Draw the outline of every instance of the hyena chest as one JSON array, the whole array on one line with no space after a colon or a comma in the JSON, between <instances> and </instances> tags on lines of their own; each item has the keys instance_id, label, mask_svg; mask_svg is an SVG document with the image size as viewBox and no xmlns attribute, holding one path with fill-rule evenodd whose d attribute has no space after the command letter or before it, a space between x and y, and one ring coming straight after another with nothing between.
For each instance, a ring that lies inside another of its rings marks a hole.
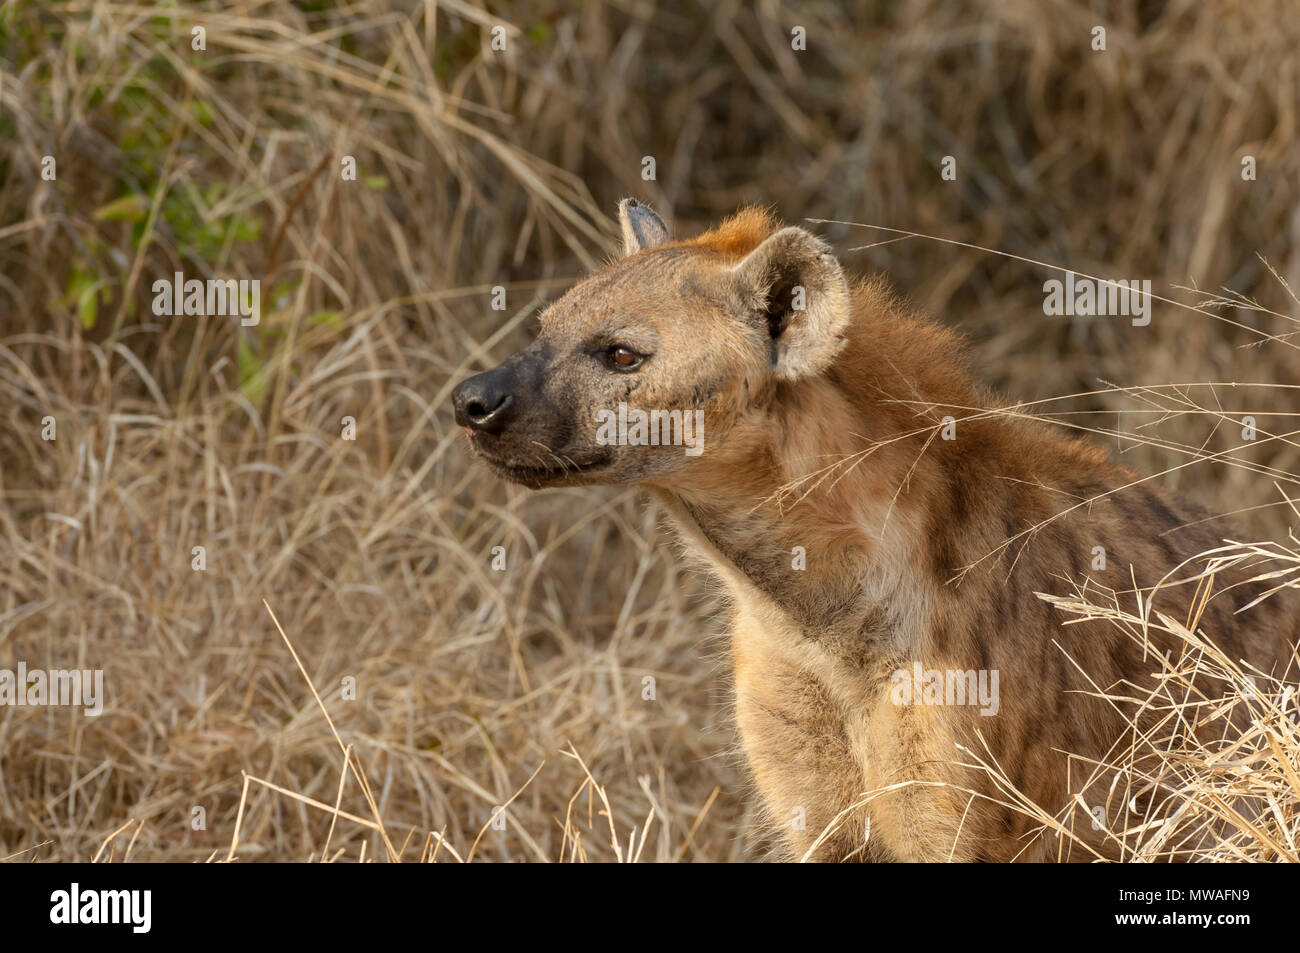
<instances>
[{"instance_id":1,"label":"hyena chest","mask_svg":"<svg viewBox=\"0 0 1300 953\"><path fill-rule=\"evenodd\" d=\"M847 859L946 860L956 856L953 849L964 801L947 786L953 779L944 764L959 754L955 744L958 729L950 707L897 704L894 675L907 667L886 631L872 631L856 639L834 628L814 633L765 600L734 591L737 598L732 631L737 721L742 743L770 820L796 859Z\"/></svg>"}]
</instances>

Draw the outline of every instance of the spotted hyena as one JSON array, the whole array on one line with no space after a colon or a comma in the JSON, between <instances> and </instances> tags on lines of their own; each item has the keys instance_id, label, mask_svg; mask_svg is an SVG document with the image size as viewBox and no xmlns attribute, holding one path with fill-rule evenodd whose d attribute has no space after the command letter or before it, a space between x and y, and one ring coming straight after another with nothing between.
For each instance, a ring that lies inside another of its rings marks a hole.
<instances>
[{"instance_id":1,"label":"spotted hyena","mask_svg":"<svg viewBox=\"0 0 1300 953\"><path fill-rule=\"evenodd\" d=\"M623 257L575 286L543 314L539 338L498 367L462 382L454 392L455 415L476 453L497 475L532 488L631 483L645 487L670 517L687 550L721 579L730 595L736 714L741 740L768 818L790 857L883 860L1009 860L1065 857L1070 840L1043 833L1033 819L1007 805L1021 797L1057 813L1126 731L1125 698L1140 695L1168 644L1139 645L1109 622L1071 623L1035 593L1066 594L1090 575L1113 590L1149 589L1186 560L1222 543L1200 510L1141 481L1098 449L1011 414L978 413L995 403L971 383L955 333L905 310L879 279L851 283L823 241L751 208L694 239L676 240L648 207L628 199L620 205ZM1224 579L1198 621L1231 654L1268 672L1284 670L1297 615L1281 594L1234 616L1265 589L1257 582ZM1150 792L1106 790L1104 774L1082 803L1105 805L1106 827L1123 826L1126 806ZM1084 824L1071 858L1114 854L1114 840ZM1160 590L1155 609L1185 619L1194 584ZM999 768L1015 795L972 764L976 757ZM636 426L651 410L660 412L657 442ZM676 438L697 418L696 453ZM1095 568L1101 550L1111 569Z\"/></svg>"}]
</instances>

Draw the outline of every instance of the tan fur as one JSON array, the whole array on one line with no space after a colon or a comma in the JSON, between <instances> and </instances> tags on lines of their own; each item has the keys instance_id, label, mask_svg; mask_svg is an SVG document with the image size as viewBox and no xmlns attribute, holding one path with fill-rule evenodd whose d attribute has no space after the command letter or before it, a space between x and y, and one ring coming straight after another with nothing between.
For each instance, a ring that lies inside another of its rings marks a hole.
<instances>
[{"instance_id":1,"label":"tan fur","mask_svg":"<svg viewBox=\"0 0 1300 953\"><path fill-rule=\"evenodd\" d=\"M583 473L512 478L531 484L634 483L647 487L669 515L691 555L724 583L731 597L737 724L768 817L791 858L894 860L1088 859L1093 855L1035 830L1030 819L998 804L1005 796L962 748L996 762L1023 796L1056 813L1078 792L1121 829L1130 792L1107 792L1105 776L1081 791L1084 759L1103 760L1126 729L1126 709L1094 696L1098 688L1141 696L1158 665L1113 626L1099 621L1068 626L1036 592L1066 594L1081 585L1148 590L1191 557L1220 544L1227 531L1197 508L1154 488L1092 447L1010 416L977 414L996 404L970 384L956 335L903 309L878 279L845 286L837 264L817 241L751 209L692 241L629 242L629 256L575 288L544 318L542 341L556 385L544 384L534 399L564 420L564 446L547 452L594 459L586 417L614 395L650 406L704 407L709 426L707 453L690 460L671 448L616 448ZM1237 575L1219 579L1199 628L1233 655L1271 672L1285 669L1296 630L1296 601L1284 592L1237 616L1264 588ZM973 706L900 706L891 699L891 674L918 662L926 669L1000 672L1000 711L986 718ZM613 320L654 342L654 356L633 376L558 355ZM787 314L774 302L785 270L809 287L809 309ZM1161 589L1154 608L1186 619L1194 585ZM476 448L492 461L523 452L522 438L499 437L500 450L476 438ZM1077 824L1074 831L1101 855L1113 855L1113 843ZM938 439L943 416L957 418L957 440ZM1106 547L1108 570L1089 569L1094 546ZM806 570L791 568L796 546L806 551ZM1224 687L1207 681L1198 687L1212 698ZM1183 650L1157 640L1154 652Z\"/></svg>"}]
</instances>

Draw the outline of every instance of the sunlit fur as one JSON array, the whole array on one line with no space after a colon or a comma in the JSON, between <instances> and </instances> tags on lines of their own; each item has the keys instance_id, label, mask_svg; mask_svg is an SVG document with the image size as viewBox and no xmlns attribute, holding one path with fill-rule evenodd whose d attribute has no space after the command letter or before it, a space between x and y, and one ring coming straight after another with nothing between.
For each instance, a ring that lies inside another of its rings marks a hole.
<instances>
[{"instance_id":1,"label":"sunlit fur","mask_svg":"<svg viewBox=\"0 0 1300 953\"><path fill-rule=\"evenodd\" d=\"M1195 575L1195 556L1220 544L1230 528L1114 463L1103 450L1021 417L971 382L958 335L902 306L879 278L856 282L840 313L815 326L796 314L776 341L748 310L764 293L742 283L781 268L782 248L804 248L811 311L840 272L811 236L790 235L761 210L747 210L696 238L635 250L558 301L543 322L543 338L559 353L609 313L643 328L660 346L643 382L618 381L629 399L680 405L694 394L708 413L708 450L694 461L667 447L650 454L621 448L607 473L572 481L643 484L668 513L689 557L722 581L730 595L736 712L741 741L772 828L790 858L906 860L1088 859L1115 854L1115 841L1089 824L1072 826L1083 846L1041 831L1032 819L999 803L1009 799L974 762L994 763L1021 795L1055 813L1075 794L1104 811L1105 829L1122 830L1147 808L1145 792L1109 790L1106 771L1084 783L1125 732L1163 653L1185 650L1156 636L1145 651L1108 622L1069 624L1037 594L1116 590L1127 605L1135 584L1155 610L1186 620L1196 583L1151 588ZM1237 572L1217 577L1199 628L1228 651L1268 672L1284 670L1298 615L1286 592L1236 615L1267 588ZM999 671L999 712L987 718L974 706L899 706L891 700L890 677L918 661L924 669ZM581 432L590 407L610 399L606 375L566 378L567 422ZM809 374L780 366L785 344L814 356ZM779 240L772 268L744 269ZM1212 698L1225 687L1202 678L1197 687ZM1105 548L1107 569L1092 569L1095 546ZM953 417L955 440L942 439L943 418ZM1207 738L1224 730L1211 722L1200 729ZM806 569L793 568L797 551L806 552Z\"/></svg>"}]
</instances>

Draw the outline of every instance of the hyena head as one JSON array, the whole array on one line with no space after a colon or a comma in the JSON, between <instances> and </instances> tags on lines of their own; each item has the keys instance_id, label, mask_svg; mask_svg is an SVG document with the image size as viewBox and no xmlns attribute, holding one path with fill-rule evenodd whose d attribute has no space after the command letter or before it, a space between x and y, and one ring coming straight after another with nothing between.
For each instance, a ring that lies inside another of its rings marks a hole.
<instances>
[{"instance_id":1,"label":"hyena head","mask_svg":"<svg viewBox=\"0 0 1300 953\"><path fill-rule=\"evenodd\" d=\"M777 386L822 374L843 345L850 312L850 293L842 271L825 244L801 228L777 228L766 213L751 208L692 241L671 241L665 223L646 205L625 199L618 208L624 246L621 258L579 283L544 312L538 339L494 369L464 380L453 393L456 422L467 428L473 449L501 476L527 486L646 483L669 486L703 476L737 454L761 425Z\"/></svg>"}]
</instances>

